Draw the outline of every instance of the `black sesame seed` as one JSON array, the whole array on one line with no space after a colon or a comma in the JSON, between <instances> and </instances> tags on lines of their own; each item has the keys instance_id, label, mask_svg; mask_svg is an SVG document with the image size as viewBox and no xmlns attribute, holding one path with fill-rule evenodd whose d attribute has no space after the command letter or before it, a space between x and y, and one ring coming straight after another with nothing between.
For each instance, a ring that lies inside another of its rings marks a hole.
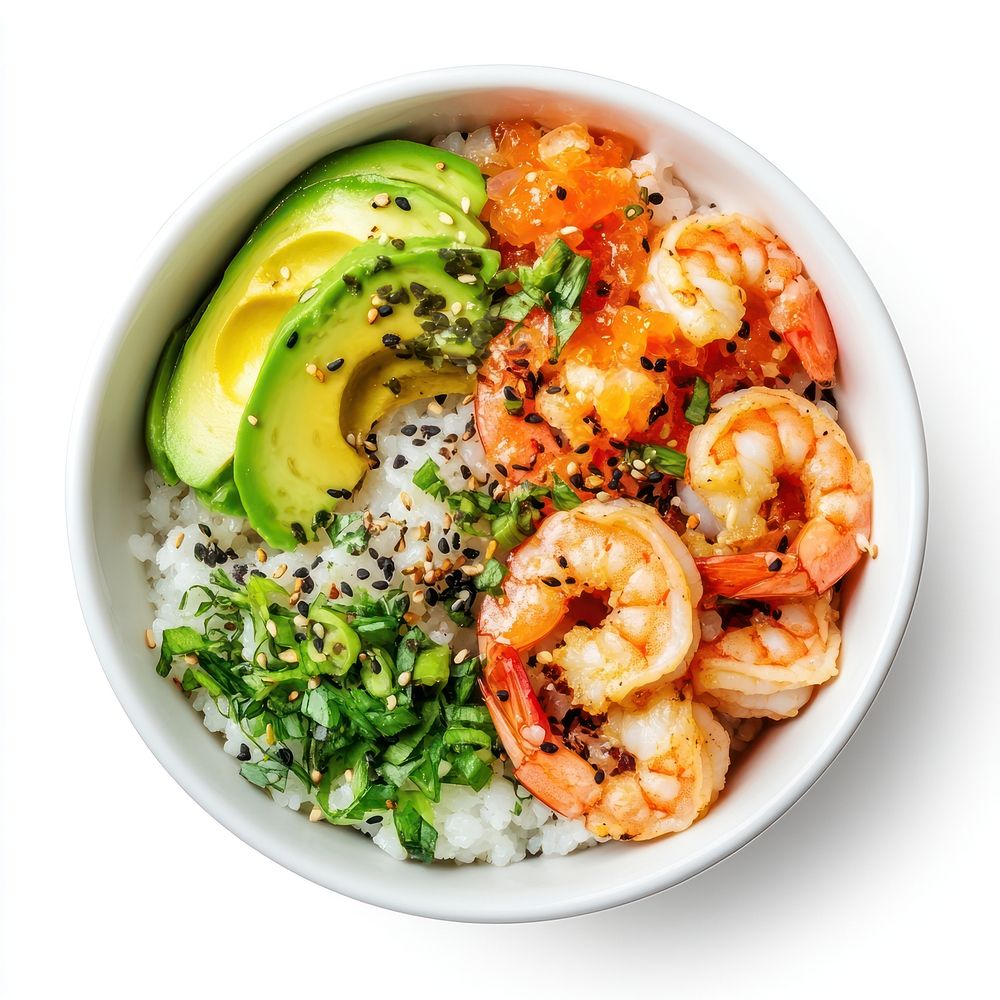
<instances>
[{"instance_id":1,"label":"black sesame seed","mask_svg":"<svg viewBox=\"0 0 1000 1000\"><path fill-rule=\"evenodd\" d=\"M388 589L388 583L385 581L376 581L372 583L372 589L380 591Z\"/></svg>"},{"instance_id":2,"label":"black sesame seed","mask_svg":"<svg viewBox=\"0 0 1000 1000\"><path fill-rule=\"evenodd\" d=\"M654 368L654 363L651 359L646 356L640 356L640 366L646 370L652 371Z\"/></svg>"},{"instance_id":3,"label":"black sesame seed","mask_svg":"<svg viewBox=\"0 0 1000 1000\"><path fill-rule=\"evenodd\" d=\"M725 349L729 354L734 353L737 349L737 345L732 341L727 341L725 345Z\"/></svg>"},{"instance_id":4,"label":"black sesame seed","mask_svg":"<svg viewBox=\"0 0 1000 1000\"><path fill-rule=\"evenodd\" d=\"M568 192L565 188L561 186L557 186L555 192L557 199L561 200L565 200L567 196Z\"/></svg>"},{"instance_id":5,"label":"black sesame seed","mask_svg":"<svg viewBox=\"0 0 1000 1000\"><path fill-rule=\"evenodd\" d=\"M780 559L776 559L767 565L770 572L776 572L780 570L782 566L782 562Z\"/></svg>"},{"instance_id":6,"label":"black sesame seed","mask_svg":"<svg viewBox=\"0 0 1000 1000\"><path fill-rule=\"evenodd\" d=\"M557 745L549 741L545 741L540 744L540 749L547 754L553 754L557 752Z\"/></svg>"},{"instance_id":7,"label":"black sesame seed","mask_svg":"<svg viewBox=\"0 0 1000 1000\"><path fill-rule=\"evenodd\" d=\"M648 196L648 203L654 205L660 205L663 201L663 195L659 192L651 192Z\"/></svg>"},{"instance_id":8,"label":"black sesame seed","mask_svg":"<svg viewBox=\"0 0 1000 1000\"><path fill-rule=\"evenodd\" d=\"M313 569L317 568L322 562L322 556L316 556L310 565L310 568Z\"/></svg>"},{"instance_id":9,"label":"black sesame seed","mask_svg":"<svg viewBox=\"0 0 1000 1000\"><path fill-rule=\"evenodd\" d=\"M307 576L302 579L302 584L301 591L307 594L311 593L315 589L315 584L311 576Z\"/></svg>"},{"instance_id":10,"label":"black sesame seed","mask_svg":"<svg viewBox=\"0 0 1000 1000\"><path fill-rule=\"evenodd\" d=\"M304 567L300 567L293 572L293 577L301 579L308 575L308 569Z\"/></svg>"},{"instance_id":11,"label":"black sesame seed","mask_svg":"<svg viewBox=\"0 0 1000 1000\"><path fill-rule=\"evenodd\" d=\"M363 567L357 569L356 574L357 578L363 580L367 580L371 575L369 570Z\"/></svg>"},{"instance_id":12,"label":"black sesame seed","mask_svg":"<svg viewBox=\"0 0 1000 1000\"><path fill-rule=\"evenodd\" d=\"M450 547L448 542L446 538L442 538L438 540L437 546L438 550L443 554L448 554L450 551Z\"/></svg>"},{"instance_id":13,"label":"black sesame seed","mask_svg":"<svg viewBox=\"0 0 1000 1000\"><path fill-rule=\"evenodd\" d=\"M561 582L558 578L552 577L543 577L542 581L546 586L553 587L557 587L561 586Z\"/></svg>"},{"instance_id":14,"label":"black sesame seed","mask_svg":"<svg viewBox=\"0 0 1000 1000\"><path fill-rule=\"evenodd\" d=\"M288 337L286 341L286 347L293 348L296 344L298 340L299 336L298 331L293 331Z\"/></svg>"},{"instance_id":15,"label":"black sesame seed","mask_svg":"<svg viewBox=\"0 0 1000 1000\"><path fill-rule=\"evenodd\" d=\"M384 318L392 314L394 310L390 304L383 304L377 308L379 316ZM395 345L386 345L390 347Z\"/></svg>"},{"instance_id":16,"label":"black sesame seed","mask_svg":"<svg viewBox=\"0 0 1000 1000\"><path fill-rule=\"evenodd\" d=\"M277 758L287 767L291 765L293 761L293 755L291 751L285 747L281 747L276 752Z\"/></svg>"},{"instance_id":17,"label":"black sesame seed","mask_svg":"<svg viewBox=\"0 0 1000 1000\"><path fill-rule=\"evenodd\" d=\"M329 362L326 366L327 371L331 372L335 372L341 368L345 364L345 359L342 357Z\"/></svg>"},{"instance_id":18,"label":"black sesame seed","mask_svg":"<svg viewBox=\"0 0 1000 1000\"><path fill-rule=\"evenodd\" d=\"M543 419L541 415L535 412L531 412L525 416L525 422L531 424L539 424L543 422Z\"/></svg>"},{"instance_id":19,"label":"black sesame seed","mask_svg":"<svg viewBox=\"0 0 1000 1000\"><path fill-rule=\"evenodd\" d=\"M508 400L514 402L520 402L520 397L511 386L505 386L503 392L504 397Z\"/></svg>"},{"instance_id":20,"label":"black sesame seed","mask_svg":"<svg viewBox=\"0 0 1000 1000\"><path fill-rule=\"evenodd\" d=\"M408 424L401 427L400 433L406 436L412 437L417 431L417 426L412 424Z\"/></svg>"},{"instance_id":21,"label":"black sesame seed","mask_svg":"<svg viewBox=\"0 0 1000 1000\"><path fill-rule=\"evenodd\" d=\"M345 595L349 597L354 597L353 589L346 581L342 581L339 585L340 591Z\"/></svg>"},{"instance_id":22,"label":"black sesame seed","mask_svg":"<svg viewBox=\"0 0 1000 1000\"><path fill-rule=\"evenodd\" d=\"M251 754L249 746L245 743L241 743L237 759L244 762L250 760Z\"/></svg>"},{"instance_id":23,"label":"black sesame seed","mask_svg":"<svg viewBox=\"0 0 1000 1000\"><path fill-rule=\"evenodd\" d=\"M396 196L394 199L396 205L403 211L410 211L411 207L409 200L403 196Z\"/></svg>"},{"instance_id":24,"label":"black sesame seed","mask_svg":"<svg viewBox=\"0 0 1000 1000\"><path fill-rule=\"evenodd\" d=\"M648 253L650 252L650 245L647 238L644 237L641 242L642 247L645 252Z\"/></svg>"},{"instance_id":25,"label":"black sesame seed","mask_svg":"<svg viewBox=\"0 0 1000 1000\"><path fill-rule=\"evenodd\" d=\"M383 345L390 348L397 346L401 342L401 338L397 335L393 333L386 333L381 339ZM390 308L390 312L392 307L380 307L383 308Z\"/></svg>"},{"instance_id":26,"label":"black sesame seed","mask_svg":"<svg viewBox=\"0 0 1000 1000\"><path fill-rule=\"evenodd\" d=\"M611 290L610 284L604 280L598 280L595 284L595 293L600 297L605 297L609 295Z\"/></svg>"},{"instance_id":27,"label":"black sesame seed","mask_svg":"<svg viewBox=\"0 0 1000 1000\"><path fill-rule=\"evenodd\" d=\"M575 473L570 476L570 483L575 487L579 489L583 488L584 478L581 473Z\"/></svg>"},{"instance_id":28,"label":"black sesame seed","mask_svg":"<svg viewBox=\"0 0 1000 1000\"><path fill-rule=\"evenodd\" d=\"M425 591L425 601L429 607L433 607L438 603L439 595L436 589L430 588Z\"/></svg>"},{"instance_id":29,"label":"black sesame seed","mask_svg":"<svg viewBox=\"0 0 1000 1000\"><path fill-rule=\"evenodd\" d=\"M496 468L502 476L507 477L508 473L507 467L497 462Z\"/></svg>"},{"instance_id":30,"label":"black sesame seed","mask_svg":"<svg viewBox=\"0 0 1000 1000\"><path fill-rule=\"evenodd\" d=\"M201 542L195 544L194 549L194 556L199 561L203 561L207 552L207 547Z\"/></svg>"},{"instance_id":31,"label":"black sesame seed","mask_svg":"<svg viewBox=\"0 0 1000 1000\"><path fill-rule=\"evenodd\" d=\"M305 601L298 601L296 607L300 615L307 616L310 610L308 603Z\"/></svg>"},{"instance_id":32,"label":"black sesame seed","mask_svg":"<svg viewBox=\"0 0 1000 1000\"><path fill-rule=\"evenodd\" d=\"M574 454L584 454L588 452L590 448L590 444L583 444L574 449Z\"/></svg>"},{"instance_id":33,"label":"black sesame seed","mask_svg":"<svg viewBox=\"0 0 1000 1000\"><path fill-rule=\"evenodd\" d=\"M207 537L211 537L211 530L209 526L203 523L199 523L198 526L199 530Z\"/></svg>"},{"instance_id":34,"label":"black sesame seed","mask_svg":"<svg viewBox=\"0 0 1000 1000\"><path fill-rule=\"evenodd\" d=\"M405 456L401 455L397 455L394 459L392 465L393 469L398 469L406 465L408 461Z\"/></svg>"},{"instance_id":35,"label":"black sesame seed","mask_svg":"<svg viewBox=\"0 0 1000 1000\"><path fill-rule=\"evenodd\" d=\"M297 642L304 642L306 638L305 633L301 632L294 632L294 640Z\"/></svg>"},{"instance_id":36,"label":"black sesame seed","mask_svg":"<svg viewBox=\"0 0 1000 1000\"><path fill-rule=\"evenodd\" d=\"M773 330L769 330L769 336L771 340L777 343L782 343L782 338L780 334Z\"/></svg>"},{"instance_id":37,"label":"black sesame seed","mask_svg":"<svg viewBox=\"0 0 1000 1000\"><path fill-rule=\"evenodd\" d=\"M568 561L565 556L561 555L556 558L558 563L561 568L567 568L568 564Z\"/></svg>"},{"instance_id":38,"label":"black sesame seed","mask_svg":"<svg viewBox=\"0 0 1000 1000\"><path fill-rule=\"evenodd\" d=\"M783 535L776 547L778 552L784 554L787 550L789 546L789 540L787 535Z\"/></svg>"},{"instance_id":39,"label":"black sesame seed","mask_svg":"<svg viewBox=\"0 0 1000 1000\"><path fill-rule=\"evenodd\" d=\"M429 439L440 433L440 427L433 425L421 425L420 430L424 437Z\"/></svg>"},{"instance_id":40,"label":"black sesame seed","mask_svg":"<svg viewBox=\"0 0 1000 1000\"><path fill-rule=\"evenodd\" d=\"M294 538L300 543L303 544L307 541L306 533L302 525L298 522L292 522L289 526Z\"/></svg>"},{"instance_id":41,"label":"black sesame seed","mask_svg":"<svg viewBox=\"0 0 1000 1000\"><path fill-rule=\"evenodd\" d=\"M594 779L597 784L602 784L606 776L604 771L601 769L597 769L595 772Z\"/></svg>"},{"instance_id":42,"label":"black sesame seed","mask_svg":"<svg viewBox=\"0 0 1000 1000\"><path fill-rule=\"evenodd\" d=\"M658 373L662 373L666 371L667 366L667 362L665 358L660 358L655 361L654 366L654 371Z\"/></svg>"},{"instance_id":43,"label":"black sesame seed","mask_svg":"<svg viewBox=\"0 0 1000 1000\"><path fill-rule=\"evenodd\" d=\"M413 438L411 443L415 446L420 447L426 445L426 440L422 438Z\"/></svg>"}]
</instances>

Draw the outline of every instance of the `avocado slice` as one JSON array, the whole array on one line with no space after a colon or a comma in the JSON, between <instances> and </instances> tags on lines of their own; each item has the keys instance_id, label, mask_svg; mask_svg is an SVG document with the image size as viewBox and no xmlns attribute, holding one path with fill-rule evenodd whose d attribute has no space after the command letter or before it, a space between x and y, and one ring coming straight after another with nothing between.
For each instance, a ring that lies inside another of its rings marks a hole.
<instances>
[{"instance_id":1,"label":"avocado slice","mask_svg":"<svg viewBox=\"0 0 1000 1000\"><path fill-rule=\"evenodd\" d=\"M161 451L179 479L209 494L228 482L237 428L265 352L282 317L300 298L313 294L309 287L351 248L372 237L403 238L440 235L444 230L462 232L467 243L486 246L489 236L480 223L423 187L371 176L354 176L320 180L289 195L255 230L228 267L219 286L184 347L166 394Z\"/></svg>"},{"instance_id":2,"label":"avocado slice","mask_svg":"<svg viewBox=\"0 0 1000 1000\"><path fill-rule=\"evenodd\" d=\"M500 264L496 251L414 240L402 250L367 246L358 247L321 281L314 296L290 310L275 335L238 430L234 466L235 480L251 526L270 544L288 550L307 540L329 521L338 497L350 494L369 467L363 442L373 423L394 406L438 393L469 392L473 380L471 360L503 323L487 313L491 297L487 285Z\"/></svg>"},{"instance_id":3,"label":"avocado slice","mask_svg":"<svg viewBox=\"0 0 1000 1000\"><path fill-rule=\"evenodd\" d=\"M272 208L294 191L322 180L334 177L372 174L399 181L421 185L436 193L465 214L479 215L487 200L485 184L480 170L472 161L451 152L413 141L392 139L341 150L323 158L292 181L274 201ZM467 197L468 205L463 208L463 200Z\"/></svg>"}]
</instances>

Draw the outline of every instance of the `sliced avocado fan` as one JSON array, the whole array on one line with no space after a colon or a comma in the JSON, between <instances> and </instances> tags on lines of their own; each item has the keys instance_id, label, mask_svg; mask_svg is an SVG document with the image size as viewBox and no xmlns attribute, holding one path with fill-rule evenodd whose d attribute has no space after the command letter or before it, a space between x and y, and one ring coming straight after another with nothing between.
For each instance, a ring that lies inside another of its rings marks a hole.
<instances>
[{"instance_id":1,"label":"sliced avocado fan","mask_svg":"<svg viewBox=\"0 0 1000 1000\"><path fill-rule=\"evenodd\" d=\"M499 254L490 250L414 239L401 248L365 245L355 249L316 286L315 294L289 311L272 341L238 429L234 465L235 482L251 525L271 545L289 550L313 537L329 522L337 500L350 494L370 466L364 442L373 423L395 405L441 393L470 391L475 358L504 322L488 315L491 293L488 284L499 266Z\"/></svg>"},{"instance_id":2,"label":"sliced avocado fan","mask_svg":"<svg viewBox=\"0 0 1000 1000\"><path fill-rule=\"evenodd\" d=\"M292 306L313 294L309 286L361 241L428 236L462 237L465 243L486 246L489 236L478 220L424 187L367 175L320 179L290 194L261 222L228 267L219 286L185 345L162 402L162 428L157 430L162 469L172 468L176 477L199 490L204 500L236 513L230 468L240 419L275 329Z\"/></svg>"}]
</instances>

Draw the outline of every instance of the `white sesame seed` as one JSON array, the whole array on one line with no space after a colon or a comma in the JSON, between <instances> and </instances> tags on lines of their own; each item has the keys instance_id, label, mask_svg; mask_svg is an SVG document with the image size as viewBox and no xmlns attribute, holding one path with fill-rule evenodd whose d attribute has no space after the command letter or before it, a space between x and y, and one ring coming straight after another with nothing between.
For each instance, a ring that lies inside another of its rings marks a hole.
<instances>
[{"instance_id":1,"label":"white sesame seed","mask_svg":"<svg viewBox=\"0 0 1000 1000\"><path fill-rule=\"evenodd\" d=\"M317 368L316 364L309 362L305 367L305 372L311 376L315 375Z\"/></svg>"},{"instance_id":2,"label":"white sesame seed","mask_svg":"<svg viewBox=\"0 0 1000 1000\"><path fill-rule=\"evenodd\" d=\"M532 183L537 179L537 172L533 171L527 173L524 178L527 182Z\"/></svg>"},{"instance_id":3,"label":"white sesame seed","mask_svg":"<svg viewBox=\"0 0 1000 1000\"><path fill-rule=\"evenodd\" d=\"M463 196L461 200L461 208L463 212L467 213L470 211L471 205L470 199L466 196Z\"/></svg>"},{"instance_id":4,"label":"white sesame seed","mask_svg":"<svg viewBox=\"0 0 1000 1000\"><path fill-rule=\"evenodd\" d=\"M397 679L400 686L405 686L409 684L411 679L411 671L404 671L399 674Z\"/></svg>"},{"instance_id":5,"label":"white sesame seed","mask_svg":"<svg viewBox=\"0 0 1000 1000\"><path fill-rule=\"evenodd\" d=\"M267 554L262 548L258 548L255 553L257 561L261 564L267 560Z\"/></svg>"},{"instance_id":6,"label":"white sesame seed","mask_svg":"<svg viewBox=\"0 0 1000 1000\"><path fill-rule=\"evenodd\" d=\"M442 407L436 400L432 400L427 407L427 412L436 415L440 415L444 412Z\"/></svg>"},{"instance_id":7,"label":"white sesame seed","mask_svg":"<svg viewBox=\"0 0 1000 1000\"><path fill-rule=\"evenodd\" d=\"M459 663L465 660L468 656L468 651L465 647L456 652L453 661L455 663Z\"/></svg>"},{"instance_id":8,"label":"white sesame seed","mask_svg":"<svg viewBox=\"0 0 1000 1000\"><path fill-rule=\"evenodd\" d=\"M310 774L310 779L314 784L318 784L322 779L322 772L317 769L313 769Z\"/></svg>"},{"instance_id":9,"label":"white sesame seed","mask_svg":"<svg viewBox=\"0 0 1000 1000\"><path fill-rule=\"evenodd\" d=\"M386 700L386 706L388 710L392 710L396 708L397 704L397 699L394 694L390 694Z\"/></svg>"},{"instance_id":10,"label":"white sesame seed","mask_svg":"<svg viewBox=\"0 0 1000 1000\"><path fill-rule=\"evenodd\" d=\"M248 423L252 426L257 426L259 421L255 415L251 414L246 417Z\"/></svg>"},{"instance_id":11,"label":"white sesame seed","mask_svg":"<svg viewBox=\"0 0 1000 1000\"><path fill-rule=\"evenodd\" d=\"M606 502L611 499L610 495L605 491L601 490L595 495L595 499L601 502Z\"/></svg>"},{"instance_id":12,"label":"white sesame seed","mask_svg":"<svg viewBox=\"0 0 1000 1000\"><path fill-rule=\"evenodd\" d=\"M346 441L350 447L354 447L356 444L356 436L352 433L348 433L346 436Z\"/></svg>"},{"instance_id":13,"label":"white sesame seed","mask_svg":"<svg viewBox=\"0 0 1000 1000\"><path fill-rule=\"evenodd\" d=\"M454 224L454 220L452 216L447 213L442 211L438 215L439 221L446 225L450 225Z\"/></svg>"},{"instance_id":14,"label":"white sesame seed","mask_svg":"<svg viewBox=\"0 0 1000 1000\"><path fill-rule=\"evenodd\" d=\"M640 471L646 469L646 464L642 459L637 458L633 460L632 464L634 468Z\"/></svg>"},{"instance_id":15,"label":"white sesame seed","mask_svg":"<svg viewBox=\"0 0 1000 1000\"><path fill-rule=\"evenodd\" d=\"M373 205L377 207L384 207L388 205L390 200L388 193L383 192L376 195L373 199Z\"/></svg>"},{"instance_id":16,"label":"white sesame seed","mask_svg":"<svg viewBox=\"0 0 1000 1000\"><path fill-rule=\"evenodd\" d=\"M152 628L146 628L144 634L145 644L148 649L154 649L156 645L154 634Z\"/></svg>"},{"instance_id":17,"label":"white sesame seed","mask_svg":"<svg viewBox=\"0 0 1000 1000\"><path fill-rule=\"evenodd\" d=\"M299 303L304 303L313 297L317 293L318 289L314 287L306 289L300 296L299 299Z\"/></svg>"},{"instance_id":18,"label":"white sesame seed","mask_svg":"<svg viewBox=\"0 0 1000 1000\"><path fill-rule=\"evenodd\" d=\"M272 723L268 723L265 732L265 740L268 745L272 746L275 744L276 740L275 732Z\"/></svg>"},{"instance_id":19,"label":"white sesame seed","mask_svg":"<svg viewBox=\"0 0 1000 1000\"><path fill-rule=\"evenodd\" d=\"M350 782L353 780L353 770L349 768L344 771L344 775L345 781Z\"/></svg>"},{"instance_id":20,"label":"white sesame seed","mask_svg":"<svg viewBox=\"0 0 1000 1000\"><path fill-rule=\"evenodd\" d=\"M300 614L296 614L293 618L293 623L300 627L304 626L308 624L308 619L304 616Z\"/></svg>"},{"instance_id":21,"label":"white sesame seed","mask_svg":"<svg viewBox=\"0 0 1000 1000\"><path fill-rule=\"evenodd\" d=\"M537 662L545 664L553 662L553 656L551 652L546 650L541 650L536 655Z\"/></svg>"},{"instance_id":22,"label":"white sesame seed","mask_svg":"<svg viewBox=\"0 0 1000 1000\"><path fill-rule=\"evenodd\" d=\"M323 816L322 809L318 806L314 806L309 815L309 821L314 823L319 821Z\"/></svg>"},{"instance_id":23,"label":"white sesame seed","mask_svg":"<svg viewBox=\"0 0 1000 1000\"><path fill-rule=\"evenodd\" d=\"M274 621L270 619L268 619L265 626L267 631L272 638L276 637L277 627Z\"/></svg>"},{"instance_id":24,"label":"white sesame seed","mask_svg":"<svg viewBox=\"0 0 1000 1000\"><path fill-rule=\"evenodd\" d=\"M321 622L317 622L312 625L312 630L315 636L321 639L325 638L325 627Z\"/></svg>"},{"instance_id":25,"label":"white sesame seed","mask_svg":"<svg viewBox=\"0 0 1000 1000\"><path fill-rule=\"evenodd\" d=\"M259 652L256 657L256 662L262 669L267 667L268 661L267 655L263 652Z\"/></svg>"},{"instance_id":26,"label":"white sesame seed","mask_svg":"<svg viewBox=\"0 0 1000 1000\"><path fill-rule=\"evenodd\" d=\"M439 161L435 164L435 168L440 171L444 171L446 168L445 162Z\"/></svg>"},{"instance_id":27,"label":"white sesame seed","mask_svg":"<svg viewBox=\"0 0 1000 1000\"><path fill-rule=\"evenodd\" d=\"M456 234L457 240L462 243L466 242L467 236L466 232L463 230L459 230Z\"/></svg>"},{"instance_id":28,"label":"white sesame seed","mask_svg":"<svg viewBox=\"0 0 1000 1000\"><path fill-rule=\"evenodd\" d=\"M307 686L310 690L314 690L320 686L321 681L319 677L310 677L307 682Z\"/></svg>"},{"instance_id":29,"label":"white sesame seed","mask_svg":"<svg viewBox=\"0 0 1000 1000\"><path fill-rule=\"evenodd\" d=\"M378 318L379 314L377 309L373 307L368 311L367 316L367 322L373 325Z\"/></svg>"},{"instance_id":30,"label":"white sesame seed","mask_svg":"<svg viewBox=\"0 0 1000 1000\"><path fill-rule=\"evenodd\" d=\"M282 662L291 663L295 663L299 662L299 653L294 649L286 649L281 652L278 657Z\"/></svg>"},{"instance_id":31,"label":"white sesame seed","mask_svg":"<svg viewBox=\"0 0 1000 1000\"><path fill-rule=\"evenodd\" d=\"M272 574L272 578L276 580L280 579L284 575L288 568L287 563L281 563L277 568Z\"/></svg>"},{"instance_id":32,"label":"white sesame seed","mask_svg":"<svg viewBox=\"0 0 1000 1000\"><path fill-rule=\"evenodd\" d=\"M175 539L175 548L179 548L183 542L185 537L185 532L182 531L178 533Z\"/></svg>"},{"instance_id":33,"label":"white sesame seed","mask_svg":"<svg viewBox=\"0 0 1000 1000\"><path fill-rule=\"evenodd\" d=\"M459 274L457 280L462 283L471 285L476 283L478 279L476 275L472 274Z\"/></svg>"},{"instance_id":34,"label":"white sesame seed","mask_svg":"<svg viewBox=\"0 0 1000 1000\"><path fill-rule=\"evenodd\" d=\"M412 507L412 498L407 492L401 491L399 495L400 501L406 510L410 510Z\"/></svg>"},{"instance_id":35,"label":"white sesame seed","mask_svg":"<svg viewBox=\"0 0 1000 1000\"><path fill-rule=\"evenodd\" d=\"M565 226L559 230L561 235L569 235L579 231L578 227L572 226Z\"/></svg>"},{"instance_id":36,"label":"white sesame seed","mask_svg":"<svg viewBox=\"0 0 1000 1000\"><path fill-rule=\"evenodd\" d=\"M471 363L466 365L466 370L468 374L475 374L477 370L475 365Z\"/></svg>"}]
</instances>

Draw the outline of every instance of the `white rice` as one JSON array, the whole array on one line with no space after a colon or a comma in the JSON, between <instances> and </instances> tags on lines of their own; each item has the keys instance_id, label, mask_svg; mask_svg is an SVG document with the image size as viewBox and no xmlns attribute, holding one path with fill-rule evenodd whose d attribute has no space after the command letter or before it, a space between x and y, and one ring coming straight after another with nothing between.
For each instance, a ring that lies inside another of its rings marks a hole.
<instances>
[{"instance_id":1,"label":"white rice","mask_svg":"<svg viewBox=\"0 0 1000 1000\"><path fill-rule=\"evenodd\" d=\"M311 567L317 556L323 561L309 572L319 589L346 581L352 586L365 586L384 577L375 559L380 556L392 557L398 569L424 559L425 546L436 547L448 507L412 485L413 472L430 456L451 491L468 488L463 466L485 483L487 464L478 439L462 440L471 417L471 406L452 396L442 405L425 400L400 408L377 425L379 468L369 473L354 499L339 506L338 513L364 509L409 525L404 551L394 552L401 533L395 523L370 539L373 555L350 556L345 550L313 543L290 553L266 549L267 560L259 563L254 555L261 543L244 520L211 513L182 485L169 487L152 470L145 476L150 498L140 508L147 530L128 539L132 554L146 564L154 636L158 645L164 629L184 625L198 626L196 598L180 610L183 594L192 586L208 583L211 569L193 556L195 544L206 541L199 525L206 525L223 550L231 547L239 557L224 568L245 563L270 575L286 564L281 580L287 587L296 568ZM435 857L460 862L484 861L501 866L538 853L565 854L595 842L582 823L560 817L531 797L496 762L492 781L478 793L466 786L443 784L441 799L434 809L438 838ZM202 713L205 726L223 738L225 751L235 757L246 744L256 762L263 754L229 716L225 697L216 700L199 688L190 698L192 707ZM457 627L440 604L431 610L425 602L410 607L424 612L419 624L434 641L472 652L477 648L474 630ZM269 791L274 802L296 810L312 811L317 789L305 786L290 772L284 791ZM357 824L383 850L397 858L406 857L390 820ZM329 807L335 809L349 802L350 791L343 781L331 790ZM389 585L413 590L411 579L396 572ZM486 540L466 535L460 545L481 551ZM255 653L252 632L248 625L243 648L248 659ZM423 522L431 523L430 540L418 541L416 527ZM408 437L399 431L408 424L418 425L417 433ZM182 660L171 676L179 681L185 668ZM393 469L393 458L405 456L407 465ZM439 432L428 438L420 427L439 427ZM285 743L297 757L300 747L292 740ZM413 503L408 511L400 495L406 492ZM369 580L358 581L358 569L369 571ZM165 686L164 697L174 696Z\"/></svg>"}]
</instances>

